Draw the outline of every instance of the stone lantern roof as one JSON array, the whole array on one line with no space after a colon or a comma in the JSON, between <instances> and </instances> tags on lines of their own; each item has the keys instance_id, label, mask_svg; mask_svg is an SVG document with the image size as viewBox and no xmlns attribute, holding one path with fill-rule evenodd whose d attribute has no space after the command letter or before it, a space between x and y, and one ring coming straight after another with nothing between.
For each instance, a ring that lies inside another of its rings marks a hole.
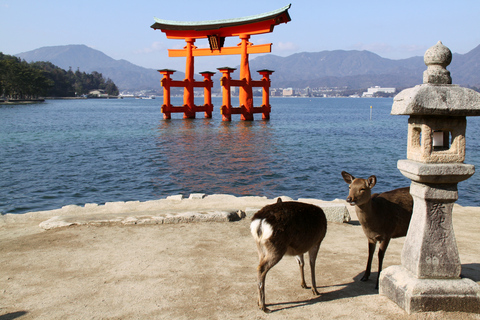
<instances>
[{"instance_id":1,"label":"stone lantern roof","mask_svg":"<svg viewBox=\"0 0 480 320\"><path fill-rule=\"evenodd\" d=\"M427 67L423 77L423 84L401 91L394 99L391 114L395 115L454 116L480 116L480 93L470 89L451 84L452 80L450 76L450 72L446 70L452 59L451 51L439 41L436 45L427 50L424 56L424 61Z\"/></svg>"}]
</instances>

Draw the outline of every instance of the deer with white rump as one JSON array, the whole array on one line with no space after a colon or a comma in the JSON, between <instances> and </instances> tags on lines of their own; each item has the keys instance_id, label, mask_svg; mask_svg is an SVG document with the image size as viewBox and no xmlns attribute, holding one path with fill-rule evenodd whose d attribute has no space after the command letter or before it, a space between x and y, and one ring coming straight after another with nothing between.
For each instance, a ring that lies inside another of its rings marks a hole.
<instances>
[{"instance_id":1,"label":"deer with white rump","mask_svg":"<svg viewBox=\"0 0 480 320\"><path fill-rule=\"evenodd\" d=\"M315 295L320 295L316 288L315 269L315 263L320 245L326 234L327 226L327 221L323 210L315 205L292 201L283 202L279 197L277 203L265 206L253 216L250 228L257 245L259 260L259 264L257 269L258 283L258 302L260 309L267 313L271 311L265 306L265 280L267 272L280 261L285 254L290 255L294 255L300 267L301 285L303 288L307 288L304 276L304 261L303 254L308 251L311 273L312 290Z\"/></svg>"},{"instance_id":2,"label":"deer with white rump","mask_svg":"<svg viewBox=\"0 0 480 320\"><path fill-rule=\"evenodd\" d=\"M368 257L366 269L361 281L367 281L370 275L373 256L376 248L376 243L379 242L378 263L378 274L375 288L378 288L379 279L385 253L391 239L406 236L411 218L413 207L413 199L409 191L409 187L397 189L379 194L371 194L371 190L376 184L376 177L373 175L366 179L357 178L342 170L342 177L349 186L349 194L346 201L354 207L360 223L368 241Z\"/></svg>"}]
</instances>

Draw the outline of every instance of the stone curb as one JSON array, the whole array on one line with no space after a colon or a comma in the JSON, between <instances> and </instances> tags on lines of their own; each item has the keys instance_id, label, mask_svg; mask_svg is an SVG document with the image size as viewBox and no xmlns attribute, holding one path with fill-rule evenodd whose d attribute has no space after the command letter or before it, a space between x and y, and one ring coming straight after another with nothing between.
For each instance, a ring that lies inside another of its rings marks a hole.
<instances>
[{"instance_id":1,"label":"stone curb","mask_svg":"<svg viewBox=\"0 0 480 320\"><path fill-rule=\"evenodd\" d=\"M205 222L225 222L238 221L245 218L250 218L265 205L276 202L277 198L269 200L262 197L247 197L239 198L226 195L225 198L232 201L232 205L237 208L215 210L217 203L204 202L205 194L193 194L185 200L181 195L170 196L160 202L168 201L169 205L154 206L150 205L139 213L138 209L147 204L139 201L131 202L106 203L105 205L87 204L83 207L75 206L66 206L57 211L61 215L56 215L47 220L40 223L38 226L46 230L75 225L103 225L107 224L140 225L169 224ZM345 204L340 202L327 202L314 199L299 199L298 201L314 204L323 209L328 221L340 223L349 222L351 218ZM198 211L181 206L182 202L187 203L192 200L196 202L197 208L205 208ZM242 202L254 205L248 207L244 206ZM292 201L287 197L281 197L285 201ZM220 197L216 195L211 197Z\"/></svg>"},{"instance_id":2,"label":"stone curb","mask_svg":"<svg viewBox=\"0 0 480 320\"><path fill-rule=\"evenodd\" d=\"M217 211L210 212L186 212L174 215L170 214L163 216L142 215L138 216L132 215L120 215L116 214L106 215L100 215L96 214L81 216L59 216L53 217L39 224L40 227L46 230L75 225L100 225L118 223L125 225L143 225L166 224L191 223L198 222L227 222L238 221L245 217L245 213L242 211L235 212Z\"/></svg>"}]
</instances>

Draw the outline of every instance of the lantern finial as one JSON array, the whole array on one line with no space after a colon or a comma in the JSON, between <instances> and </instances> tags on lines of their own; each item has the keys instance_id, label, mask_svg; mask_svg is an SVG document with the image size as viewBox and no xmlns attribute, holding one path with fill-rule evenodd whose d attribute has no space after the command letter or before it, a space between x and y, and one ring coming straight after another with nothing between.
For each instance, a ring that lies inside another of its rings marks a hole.
<instances>
[{"instance_id":1,"label":"lantern finial","mask_svg":"<svg viewBox=\"0 0 480 320\"><path fill-rule=\"evenodd\" d=\"M427 50L424 56L424 61L427 66L427 70L424 72L423 79L423 83L438 84L452 84L452 79L449 71L445 69L452 62L452 54L449 48L443 45L441 41L438 41L438 43Z\"/></svg>"}]
</instances>

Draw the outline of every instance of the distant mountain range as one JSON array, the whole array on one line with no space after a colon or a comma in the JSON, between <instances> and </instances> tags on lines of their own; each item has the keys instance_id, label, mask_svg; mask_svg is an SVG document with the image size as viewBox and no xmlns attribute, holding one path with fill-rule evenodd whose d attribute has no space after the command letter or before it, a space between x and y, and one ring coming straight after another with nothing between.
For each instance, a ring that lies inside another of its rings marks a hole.
<instances>
[{"instance_id":1,"label":"distant mountain range","mask_svg":"<svg viewBox=\"0 0 480 320\"><path fill-rule=\"evenodd\" d=\"M272 87L276 88L335 87L348 87L352 89L360 89L376 86L403 88L410 87L422 83L423 73L426 67L421 56L398 60L387 59L368 51L353 51L337 50L333 51L309 52L298 53L285 57L270 54L249 59L253 79L258 77L255 71L261 69L270 69L276 71L272 76ZM61 46L44 47L31 51L14 55L29 62L34 61L48 61L66 70L78 68L82 71L89 72L96 71L113 80L120 90L160 89L160 76L156 70L141 67L124 60L116 60L99 51L83 45L67 45ZM453 59L451 64L447 69L451 72L454 84L480 87L480 45L466 54L453 54ZM184 73L176 72L175 79L184 79ZM217 72L213 80L217 82L220 76ZM233 78L239 78L234 73Z\"/></svg>"}]
</instances>

